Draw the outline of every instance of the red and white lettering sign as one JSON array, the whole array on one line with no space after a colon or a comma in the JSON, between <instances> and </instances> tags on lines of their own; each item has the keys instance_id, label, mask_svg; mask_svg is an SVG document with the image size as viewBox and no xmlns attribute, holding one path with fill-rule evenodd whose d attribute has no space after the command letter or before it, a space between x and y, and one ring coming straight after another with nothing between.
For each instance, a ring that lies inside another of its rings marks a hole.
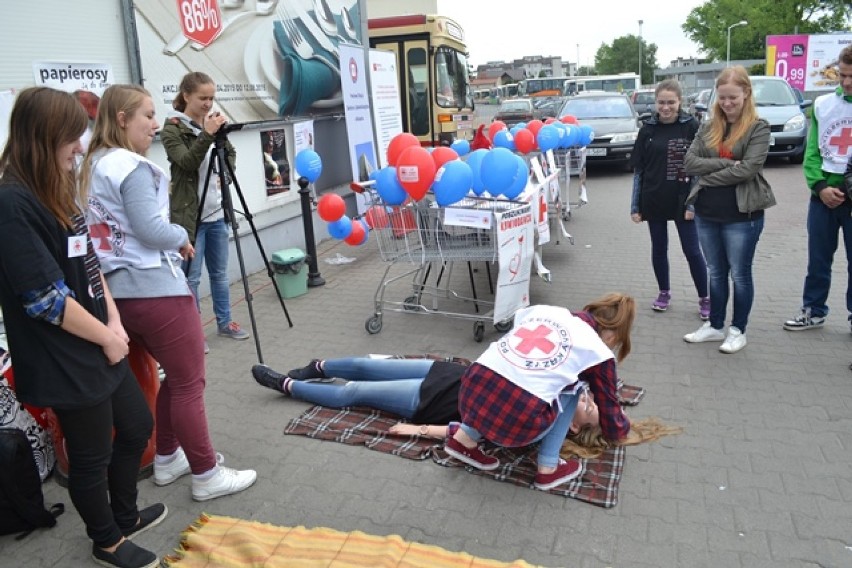
<instances>
[{"instance_id":1,"label":"red and white lettering sign","mask_svg":"<svg viewBox=\"0 0 852 568\"><path fill-rule=\"evenodd\" d=\"M217 0L177 0L179 18L184 36L190 40L206 47L220 34L223 28L221 13Z\"/></svg>"}]
</instances>

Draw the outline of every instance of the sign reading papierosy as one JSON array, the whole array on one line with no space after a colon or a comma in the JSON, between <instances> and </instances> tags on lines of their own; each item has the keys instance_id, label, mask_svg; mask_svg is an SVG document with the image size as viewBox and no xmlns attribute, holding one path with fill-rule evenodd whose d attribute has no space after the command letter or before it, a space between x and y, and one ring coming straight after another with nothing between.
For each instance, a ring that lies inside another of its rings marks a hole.
<instances>
[{"instance_id":1,"label":"sign reading papierosy","mask_svg":"<svg viewBox=\"0 0 852 568\"><path fill-rule=\"evenodd\" d=\"M204 47L208 46L223 30L222 16L218 4L218 0L177 0L177 7L179 15L179 20L184 36L190 40Z\"/></svg>"}]
</instances>

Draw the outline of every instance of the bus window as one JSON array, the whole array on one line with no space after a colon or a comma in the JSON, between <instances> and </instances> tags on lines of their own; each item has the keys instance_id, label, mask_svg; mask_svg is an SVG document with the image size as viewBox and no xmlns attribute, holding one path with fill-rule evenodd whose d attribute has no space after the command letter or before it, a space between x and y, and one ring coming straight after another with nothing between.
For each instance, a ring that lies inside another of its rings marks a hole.
<instances>
[{"instance_id":1,"label":"bus window","mask_svg":"<svg viewBox=\"0 0 852 568\"><path fill-rule=\"evenodd\" d=\"M443 47L438 49L435 55L435 69L437 100L437 104L442 107L459 108L473 104L468 90L467 63L464 55L453 49Z\"/></svg>"},{"instance_id":2,"label":"bus window","mask_svg":"<svg viewBox=\"0 0 852 568\"><path fill-rule=\"evenodd\" d=\"M415 135L428 135L430 131L428 109L428 71L426 50L421 47L407 49L406 56L408 64L408 82L409 104L410 132Z\"/></svg>"}]
</instances>

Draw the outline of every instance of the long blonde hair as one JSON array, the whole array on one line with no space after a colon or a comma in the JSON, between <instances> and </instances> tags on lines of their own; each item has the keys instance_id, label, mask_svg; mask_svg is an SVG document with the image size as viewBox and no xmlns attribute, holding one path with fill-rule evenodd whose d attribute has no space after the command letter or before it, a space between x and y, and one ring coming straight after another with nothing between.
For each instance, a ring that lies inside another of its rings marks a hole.
<instances>
[{"instance_id":1,"label":"long blonde hair","mask_svg":"<svg viewBox=\"0 0 852 568\"><path fill-rule=\"evenodd\" d=\"M560 454L565 460L575 456L582 458L597 458L607 449L619 446L636 445L646 442L658 440L663 437L678 434L684 430L680 427L668 425L656 416L632 422L630 432L623 440L612 442L605 438L599 425L585 425L575 434L570 434L563 443Z\"/></svg>"},{"instance_id":2,"label":"long blonde hair","mask_svg":"<svg viewBox=\"0 0 852 568\"><path fill-rule=\"evenodd\" d=\"M75 193L75 172L61 169L56 158L59 147L79 139L84 133L88 125L88 118L84 109L71 94L46 87L33 87L20 91L10 114L8 140L0 158L0 175L4 183L16 180L28 188L65 228L71 228L73 224L71 217L80 212Z\"/></svg>"},{"instance_id":3,"label":"long blonde hair","mask_svg":"<svg viewBox=\"0 0 852 568\"><path fill-rule=\"evenodd\" d=\"M708 147L717 148L724 146L731 149L738 140L742 138L758 117L757 111L754 103L752 85L745 67L739 66L733 66L723 70L717 78L715 84L717 91L720 86L731 84L741 87L744 92L744 100L742 112L736 122L731 125L731 129L727 139L723 141L727 127L727 119L717 96L713 106L711 122L705 134L705 141Z\"/></svg>"},{"instance_id":4,"label":"long blonde hair","mask_svg":"<svg viewBox=\"0 0 852 568\"><path fill-rule=\"evenodd\" d=\"M81 202L85 205L92 174L92 157L99 149L122 148L136 152L118 118L119 114L123 113L126 121L131 120L139 109L146 98L150 98L150 93L141 86L129 84L116 84L107 88L100 102L91 140L81 171L80 192Z\"/></svg>"},{"instance_id":5,"label":"long blonde hair","mask_svg":"<svg viewBox=\"0 0 852 568\"><path fill-rule=\"evenodd\" d=\"M617 345L616 353L618 363L628 356L632 347L630 332L635 318L636 308L634 298L620 293L610 293L586 305L582 310L590 313L597 323L600 331L609 330L614 332Z\"/></svg>"}]
</instances>

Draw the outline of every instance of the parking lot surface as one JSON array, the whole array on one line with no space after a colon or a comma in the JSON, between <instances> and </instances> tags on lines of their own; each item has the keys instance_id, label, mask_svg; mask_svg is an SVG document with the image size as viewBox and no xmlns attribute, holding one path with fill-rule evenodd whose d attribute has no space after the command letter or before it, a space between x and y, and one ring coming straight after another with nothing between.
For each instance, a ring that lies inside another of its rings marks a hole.
<instances>
[{"instance_id":1,"label":"parking lot surface","mask_svg":"<svg viewBox=\"0 0 852 568\"><path fill-rule=\"evenodd\" d=\"M286 525L388 534L503 561L519 558L548 567L852 567L852 373L849 369L851 336L844 306L846 267L844 252L838 252L830 301L831 313L823 329L794 333L782 330L782 322L798 311L806 261L805 217L807 194L799 167L780 162L767 165L766 173L780 204L768 211L755 262L756 299L748 331L748 348L731 356L718 353L717 344L686 344L681 336L698 328L697 299L673 227L671 231L672 305L666 314L649 309L657 292L651 267L648 228L629 219L630 175L598 168L589 171L589 205L576 210L566 226L576 242L545 246L543 260L554 276L551 283L533 279L531 301L577 308L605 291L618 290L635 295L639 306L631 356L619 367L622 380L648 390L640 405L628 411L635 418L654 416L684 428L682 434L627 450L618 504L611 510L472 475L459 468L447 468L335 443L281 434L286 424L309 406L256 385L249 372L257 357L253 342L218 338L208 299L201 304L211 350L207 358L207 408L213 444L231 466L256 468L260 479L247 492L203 503L191 501L188 477L162 489L147 479L140 482L140 503L166 502L171 512L165 521L136 540L163 556L176 548L181 531L203 512ZM282 371L306 364L311 358L373 353L437 353L475 358L487 344L474 342L471 320L405 313L385 313L381 333L368 335L363 324L374 313L373 298L385 267L373 239L360 249L327 240L319 245L320 270L327 284L285 302L295 325L289 329L267 274L252 274L253 307L265 362ZM39 531L21 541L0 537L0 564L26 567L89 566L90 543L65 490L51 480L44 485L47 502L64 501L69 509L54 529ZM232 286L235 319L250 330L250 320L240 284ZM338 253L354 261L328 265ZM489 324L484 341L499 337ZM401 301L411 291L403 286L396 293ZM459 286L466 286L466 270L460 270Z\"/></svg>"}]
</instances>

